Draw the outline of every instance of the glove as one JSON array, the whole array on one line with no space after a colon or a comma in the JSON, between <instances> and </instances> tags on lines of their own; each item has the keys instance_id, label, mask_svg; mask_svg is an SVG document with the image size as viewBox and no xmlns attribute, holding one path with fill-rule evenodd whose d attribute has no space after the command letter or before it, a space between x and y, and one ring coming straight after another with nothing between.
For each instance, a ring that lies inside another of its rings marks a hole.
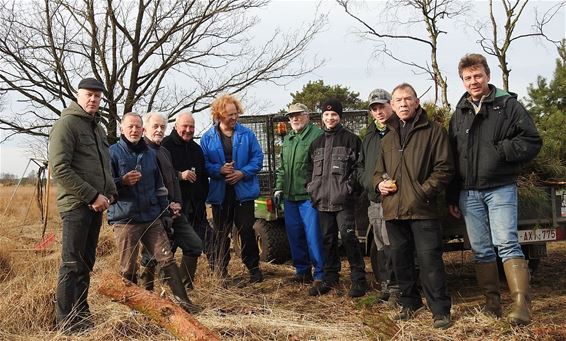
<instances>
[{"instance_id":1,"label":"glove","mask_svg":"<svg viewBox=\"0 0 566 341\"><path fill-rule=\"evenodd\" d=\"M167 215L166 217L165 215L161 217L161 222L168 237L170 241L173 241L174 230L173 227L173 218Z\"/></svg>"},{"instance_id":2,"label":"glove","mask_svg":"<svg viewBox=\"0 0 566 341\"><path fill-rule=\"evenodd\" d=\"M273 195L273 201L276 206L279 206L281 203L283 195L283 191L281 190L276 190Z\"/></svg>"}]
</instances>

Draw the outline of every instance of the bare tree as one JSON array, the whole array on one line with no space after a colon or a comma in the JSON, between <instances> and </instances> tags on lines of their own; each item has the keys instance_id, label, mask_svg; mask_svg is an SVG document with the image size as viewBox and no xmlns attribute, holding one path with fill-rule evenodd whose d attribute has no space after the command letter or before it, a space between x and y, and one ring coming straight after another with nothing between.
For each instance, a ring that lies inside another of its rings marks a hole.
<instances>
[{"instance_id":1,"label":"bare tree","mask_svg":"<svg viewBox=\"0 0 566 341\"><path fill-rule=\"evenodd\" d=\"M565 5L564 1L558 2L542 13L535 11L535 22L531 27L532 31L528 33L515 34L515 29L524 12L529 0L500 0L504 10L504 15L502 16L495 13L493 0L489 0L488 4L489 8L489 23L477 22L474 28L480 38L477 42L480 44L484 52L497 58L499 67L502 71L503 88L507 91L509 88L509 76L512 69L509 68L507 54L512 43L520 39L537 37L545 39L557 47L559 46L561 37L556 40L551 39L545 31L545 26L551 22ZM498 21L502 17L501 26Z\"/></svg>"},{"instance_id":2,"label":"bare tree","mask_svg":"<svg viewBox=\"0 0 566 341\"><path fill-rule=\"evenodd\" d=\"M393 22L396 27L403 27L416 26L424 29L425 34L396 34L381 21L374 24L370 23L359 15L354 13L350 8L351 0L337 0L338 4L343 7L346 13L360 24L364 28L360 33L365 37L378 39L377 53L386 55L391 58L416 70L415 74L427 74L434 83L435 95L434 103L438 103L439 97L444 107L450 108L447 93L447 83L439 65L437 56L440 36L448 32L441 29L442 20L451 19L467 12L471 3L457 0L399 0L387 1L384 10L394 16ZM430 52L430 60L424 63L410 60L398 56L387 47L387 41L396 39L417 43L426 46ZM410 8L413 12L413 16L407 14Z\"/></svg>"},{"instance_id":3,"label":"bare tree","mask_svg":"<svg viewBox=\"0 0 566 341\"><path fill-rule=\"evenodd\" d=\"M107 89L101 110L111 143L115 139L119 115L133 110L144 111L156 110L167 113L169 117L184 109L198 112L206 109L213 98L220 93L243 93L249 86L263 82L284 84L319 67L323 61L307 62L301 57L312 39L325 26L326 16L316 13L312 21L292 32L275 31L263 42L252 37L251 29L258 23L258 18L249 15L250 11L266 6L266 0L145 0L131 1L109 0L39 0L22 2L15 0L0 0L0 79L0 91L7 92L27 108L21 112L0 117L0 128L12 134L25 134L45 137L63 108L75 99L75 87L81 77L92 76L102 81Z\"/></svg>"}]
</instances>

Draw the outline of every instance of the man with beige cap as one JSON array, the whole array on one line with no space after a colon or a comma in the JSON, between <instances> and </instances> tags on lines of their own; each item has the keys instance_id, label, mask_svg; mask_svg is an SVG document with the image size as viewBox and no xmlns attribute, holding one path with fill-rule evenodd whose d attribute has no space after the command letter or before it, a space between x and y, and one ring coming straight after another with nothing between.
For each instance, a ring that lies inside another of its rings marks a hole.
<instances>
[{"instance_id":1,"label":"man with beige cap","mask_svg":"<svg viewBox=\"0 0 566 341\"><path fill-rule=\"evenodd\" d=\"M308 162L310 144L322 134L322 130L312 123L310 121L308 108L301 103L290 104L286 115L289 119L292 130L284 139L281 155L281 165L277 172L274 198L277 203L284 197L285 224L294 266L296 270L295 274L290 280L291 282L304 283L314 280L322 280L324 264L322 244L322 237L317 210L313 206L306 188L306 184L311 178L311 173L307 166ZM314 266L314 273L310 272Z\"/></svg>"}]
</instances>

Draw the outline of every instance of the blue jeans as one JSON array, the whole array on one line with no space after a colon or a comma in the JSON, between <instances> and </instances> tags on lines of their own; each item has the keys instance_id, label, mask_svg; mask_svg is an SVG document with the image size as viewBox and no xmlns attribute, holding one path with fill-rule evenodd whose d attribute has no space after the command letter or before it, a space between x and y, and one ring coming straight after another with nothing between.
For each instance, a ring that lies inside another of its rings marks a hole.
<instances>
[{"instance_id":1,"label":"blue jeans","mask_svg":"<svg viewBox=\"0 0 566 341\"><path fill-rule=\"evenodd\" d=\"M496 261L495 247L500 258L504 261L511 258L525 258L518 240L517 223L517 190L516 183L499 187L481 190L464 190L460 192L459 206L465 220L466 226L472 249L475 255L475 261L479 263L488 263Z\"/></svg>"},{"instance_id":2,"label":"blue jeans","mask_svg":"<svg viewBox=\"0 0 566 341\"><path fill-rule=\"evenodd\" d=\"M322 280L324 275L324 262L322 240L322 235L319 222L318 212L312 205L311 200L293 201L285 200L284 204L285 220L285 225L294 266L297 274L305 274L311 272L311 267L314 267L313 279Z\"/></svg>"},{"instance_id":3,"label":"blue jeans","mask_svg":"<svg viewBox=\"0 0 566 341\"><path fill-rule=\"evenodd\" d=\"M102 220L102 213L92 211L86 205L82 205L70 211L60 213L63 227L62 232L61 265L59 271L56 293L56 315L57 323L61 325L68 323L73 324L77 319L88 317L90 313L87 299L90 282L90 273L93 269L95 261L96 251Z\"/></svg>"}]
</instances>

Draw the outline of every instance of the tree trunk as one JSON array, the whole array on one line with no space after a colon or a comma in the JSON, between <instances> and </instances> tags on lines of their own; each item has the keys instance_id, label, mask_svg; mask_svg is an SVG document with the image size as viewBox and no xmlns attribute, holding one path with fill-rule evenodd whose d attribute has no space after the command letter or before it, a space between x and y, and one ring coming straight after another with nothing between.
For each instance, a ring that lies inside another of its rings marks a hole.
<instances>
[{"instance_id":1,"label":"tree trunk","mask_svg":"<svg viewBox=\"0 0 566 341\"><path fill-rule=\"evenodd\" d=\"M147 291L124 279L117 274L109 273L104 273L98 291L100 293L111 298L116 301L147 315L180 340L220 340L220 337L199 322L192 316L180 307L169 300L160 298L157 294Z\"/></svg>"}]
</instances>

